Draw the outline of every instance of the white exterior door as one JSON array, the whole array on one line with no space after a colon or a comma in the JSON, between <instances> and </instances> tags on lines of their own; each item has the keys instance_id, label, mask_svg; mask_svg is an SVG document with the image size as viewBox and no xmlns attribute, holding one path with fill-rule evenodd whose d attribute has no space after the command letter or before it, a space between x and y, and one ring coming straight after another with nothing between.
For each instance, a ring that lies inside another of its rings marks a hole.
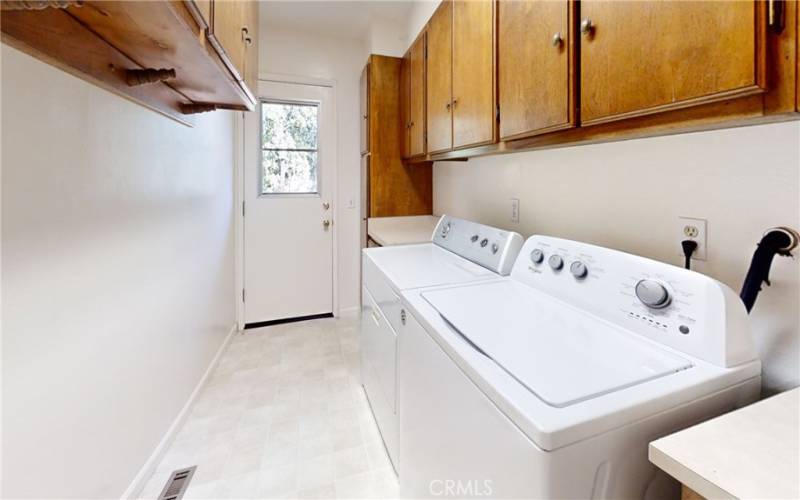
<instances>
[{"instance_id":1,"label":"white exterior door","mask_svg":"<svg viewBox=\"0 0 800 500\"><path fill-rule=\"evenodd\" d=\"M333 199L336 165L333 93L332 87L261 81L258 88L260 103L256 112L245 113L244 142L244 314L246 326L272 321L328 314L333 312Z\"/></svg>"}]
</instances>

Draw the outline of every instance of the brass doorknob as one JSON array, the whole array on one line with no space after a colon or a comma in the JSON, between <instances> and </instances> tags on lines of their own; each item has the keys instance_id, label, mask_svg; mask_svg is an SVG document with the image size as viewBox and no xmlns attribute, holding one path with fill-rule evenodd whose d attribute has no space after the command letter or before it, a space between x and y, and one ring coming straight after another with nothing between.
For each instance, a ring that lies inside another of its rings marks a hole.
<instances>
[{"instance_id":1,"label":"brass doorknob","mask_svg":"<svg viewBox=\"0 0 800 500\"><path fill-rule=\"evenodd\" d=\"M580 28L580 32L585 36L586 36L590 35L594 28L593 24L590 18L585 18L581 21Z\"/></svg>"},{"instance_id":2,"label":"brass doorknob","mask_svg":"<svg viewBox=\"0 0 800 500\"><path fill-rule=\"evenodd\" d=\"M553 36L552 41L552 46L555 47L559 47L561 44L563 40L562 36L560 32L556 32Z\"/></svg>"}]
</instances>

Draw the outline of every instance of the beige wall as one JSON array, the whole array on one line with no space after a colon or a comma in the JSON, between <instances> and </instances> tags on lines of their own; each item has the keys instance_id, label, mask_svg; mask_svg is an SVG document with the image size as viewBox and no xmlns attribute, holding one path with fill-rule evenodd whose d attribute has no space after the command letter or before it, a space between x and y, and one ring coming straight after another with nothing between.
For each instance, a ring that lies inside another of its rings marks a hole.
<instances>
[{"instance_id":1,"label":"beige wall","mask_svg":"<svg viewBox=\"0 0 800 500\"><path fill-rule=\"evenodd\" d=\"M545 234L593 243L680 265L678 215L708 219L708 261L696 263L694 269L717 279L739 292L753 252L764 230L781 224L800 229L800 123L778 124L566 148L473 159L465 163L437 162L434 168L434 212L451 214L518 231L524 235ZM776 258L771 272L772 284L761 293L751 316L754 336L764 363L764 387L767 394L800 385L799 260ZM510 223L510 198L520 199L520 224Z\"/></svg>"},{"instance_id":2,"label":"beige wall","mask_svg":"<svg viewBox=\"0 0 800 500\"><path fill-rule=\"evenodd\" d=\"M344 310L359 307L360 251L360 204L359 87L360 72L366 62L364 43L354 40L334 38L313 33L282 29L268 24L267 9L262 9L262 21L260 39L260 68L262 75L278 74L290 80L294 77L298 80L313 78L335 82L338 166L337 193L338 202L334 208L338 233L338 291L340 308Z\"/></svg>"},{"instance_id":3,"label":"beige wall","mask_svg":"<svg viewBox=\"0 0 800 500\"><path fill-rule=\"evenodd\" d=\"M234 323L232 204L232 116L225 111L198 116L196 128L187 127L2 45L2 497L117 498L125 491L181 410Z\"/></svg>"}]
</instances>

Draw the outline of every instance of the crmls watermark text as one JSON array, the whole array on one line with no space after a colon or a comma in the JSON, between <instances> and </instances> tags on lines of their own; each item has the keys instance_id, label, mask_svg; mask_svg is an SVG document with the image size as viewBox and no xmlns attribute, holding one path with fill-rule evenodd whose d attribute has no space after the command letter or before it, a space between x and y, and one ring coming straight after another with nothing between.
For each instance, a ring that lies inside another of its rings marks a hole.
<instances>
[{"instance_id":1,"label":"crmls watermark text","mask_svg":"<svg viewBox=\"0 0 800 500\"><path fill-rule=\"evenodd\" d=\"M435 479L430 482L429 487L430 494L434 496L455 497L476 497L491 496L493 491L492 488L492 480L487 479L483 480L464 480L442 479Z\"/></svg>"}]
</instances>

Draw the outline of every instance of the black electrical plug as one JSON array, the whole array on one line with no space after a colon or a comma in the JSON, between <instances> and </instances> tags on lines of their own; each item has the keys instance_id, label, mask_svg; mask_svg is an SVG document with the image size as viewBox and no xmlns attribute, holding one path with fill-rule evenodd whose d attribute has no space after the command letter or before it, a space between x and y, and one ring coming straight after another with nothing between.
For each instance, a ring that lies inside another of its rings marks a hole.
<instances>
[{"instance_id":1,"label":"black electrical plug","mask_svg":"<svg viewBox=\"0 0 800 500\"><path fill-rule=\"evenodd\" d=\"M693 240L682 240L681 244L685 258L685 269L691 269L691 258L698 246L697 242Z\"/></svg>"}]
</instances>

